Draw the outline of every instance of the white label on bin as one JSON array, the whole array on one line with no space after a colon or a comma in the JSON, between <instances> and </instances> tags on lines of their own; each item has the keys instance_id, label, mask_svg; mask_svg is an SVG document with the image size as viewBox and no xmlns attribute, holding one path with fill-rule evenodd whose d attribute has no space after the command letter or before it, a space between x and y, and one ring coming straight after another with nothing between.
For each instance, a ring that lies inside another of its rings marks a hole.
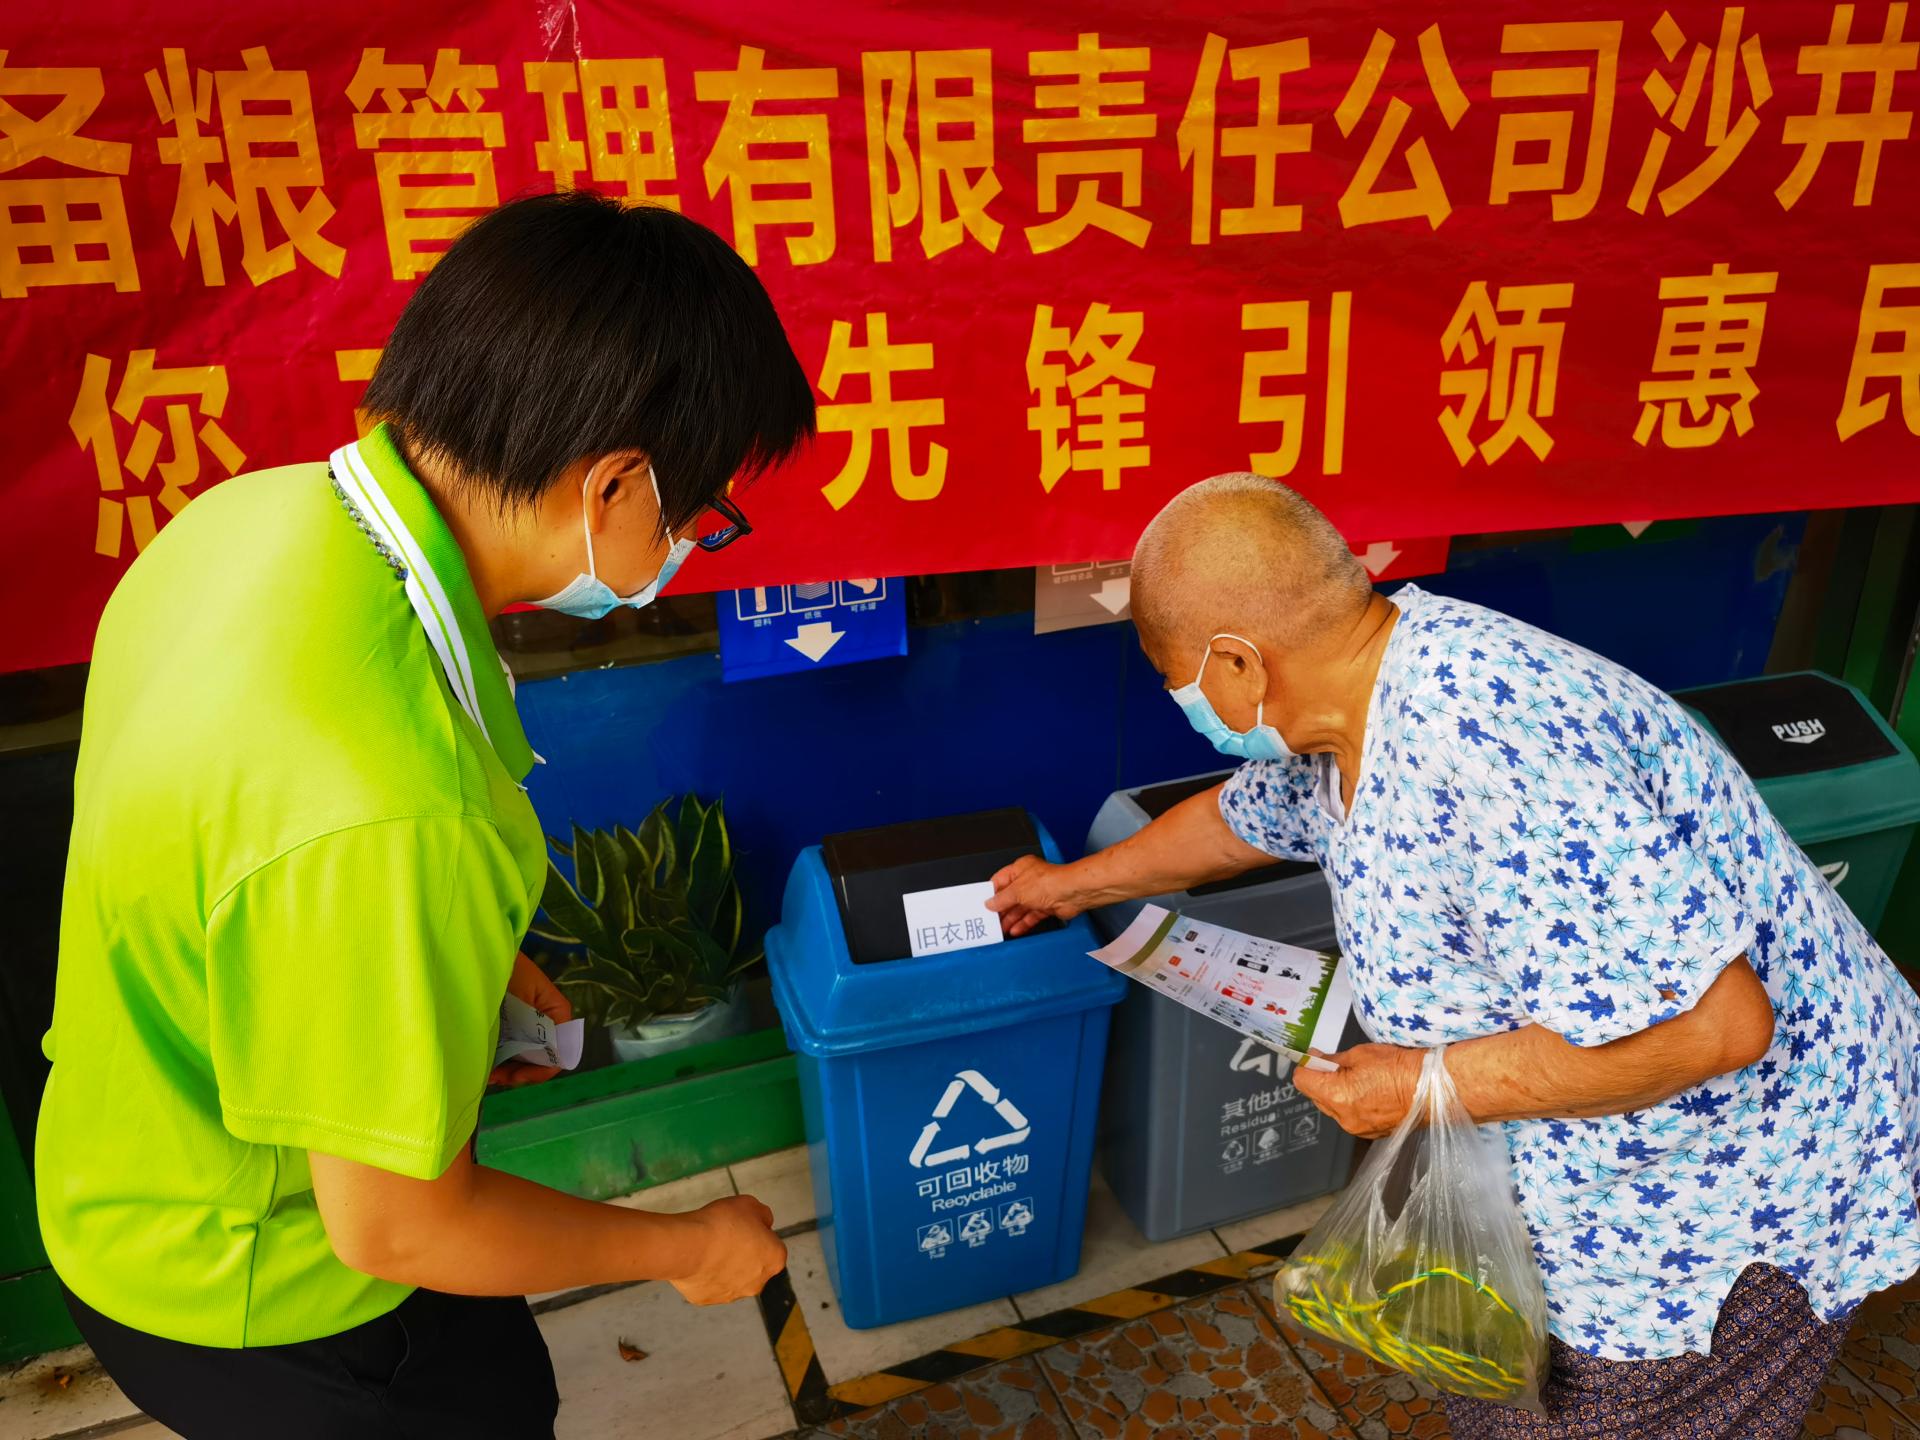
<instances>
[{"instance_id":1,"label":"white label on bin","mask_svg":"<svg viewBox=\"0 0 1920 1440\"><path fill-rule=\"evenodd\" d=\"M902 898L912 956L918 957L1002 942L1003 935L998 916L984 904L995 893L991 880L904 894Z\"/></svg>"}]
</instances>

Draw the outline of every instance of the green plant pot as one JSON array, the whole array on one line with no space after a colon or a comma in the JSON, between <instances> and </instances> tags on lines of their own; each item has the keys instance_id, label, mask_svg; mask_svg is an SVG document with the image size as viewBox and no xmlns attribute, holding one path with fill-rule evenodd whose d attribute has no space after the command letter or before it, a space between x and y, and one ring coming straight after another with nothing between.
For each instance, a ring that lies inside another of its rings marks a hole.
<instances>
[{"instance_id":1,"label":"green plant pot","mask_svg":"<svg viewBox=\"0 0 1920 1440\"><path fill-rule=\"evenodd\" d=\"M609 1028L609 1037L616 1059L623 1062L643 1059L746 1033L749 1011L742 991L737 985L728 1000L711 1004L686 1015L662 1016L627 1029Z\"/></svg>"}]
</instances>

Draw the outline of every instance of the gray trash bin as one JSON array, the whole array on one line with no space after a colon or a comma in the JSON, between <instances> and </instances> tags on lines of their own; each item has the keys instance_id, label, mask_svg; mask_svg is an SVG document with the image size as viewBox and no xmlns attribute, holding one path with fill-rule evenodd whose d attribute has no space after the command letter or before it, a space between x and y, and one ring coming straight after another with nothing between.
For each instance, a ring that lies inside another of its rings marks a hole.
<instances>
[{"instance_id":1,"label":"gray trash bin","mask_svg":"<svg viewBox=\"0 0 1920 1440\"><path fill-rule=\"evenodd\" d=\"M1104 1090L1100 1137L1102 1169L1128 1215L1151 1241L1170 1239L1314 1198L1345 1186L1353 1169L1354 1141L1293 1090L1288 1062L1233 1031L1139 985L1132 985L1114 1015ZM1334 918L1325 879L1314 864L1285 862L1151 901L1188 915L1273 940L1321 950L1334 945ZM1088 835L1089 853L1132 835L1177 803L1226 779L1227 770L1114 793L1104 802ZM1143 902L1127 902L1096 911L1090 917L1103 938L1112 938L1130 923Z\"/></svg>"}]
</instances>

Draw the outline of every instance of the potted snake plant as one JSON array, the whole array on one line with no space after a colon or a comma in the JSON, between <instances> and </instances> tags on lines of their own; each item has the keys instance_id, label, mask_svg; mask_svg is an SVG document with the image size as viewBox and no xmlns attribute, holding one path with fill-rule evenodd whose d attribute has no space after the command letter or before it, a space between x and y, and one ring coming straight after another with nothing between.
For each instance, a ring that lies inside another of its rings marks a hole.
<instances>
[{"instance_id":1,"label":"potted snake plant","mask_svg":"<svg viewBox=\"0 0 1920 1440\"><path fill-rule=\"evenodd\" d=\"M737 1034L745 1029L746 1011L738 977L761 958L761 947L742 944L743 908L722 801L707 805L691 794L661 803L637 828L574 829L571 844L548 837L554 851L573 862L571 881L551 858L540 913L532 931L541 938L578 949L553 977L580 1015L606 1027L619 1060L642 1058Z\"/></svg>"}]
</instances>

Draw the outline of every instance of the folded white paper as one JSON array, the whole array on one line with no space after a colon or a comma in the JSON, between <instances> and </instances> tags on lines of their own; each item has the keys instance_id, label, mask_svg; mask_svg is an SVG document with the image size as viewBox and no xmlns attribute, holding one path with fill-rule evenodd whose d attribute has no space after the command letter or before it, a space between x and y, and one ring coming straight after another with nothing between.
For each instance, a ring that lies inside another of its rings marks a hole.
<instances>
[{"instance_id":1,"label":"folded white paper","mask_svg":"<svg viewBox=\"0 0 1920 1440\"><path fill-rule=\"evenodd\" d=\"M1333 956L1261 938L1189 918L1156 905L1146 905L1128 928L1106 946L1088 953L1096 960L1312 1069L1332 1071L1339 1068L1307 1051L1337 1052L1351 1009L1351 990L1345 967Z\"/></svg>"},{"instance_id":2,"label":"folded white paper","mask_svg":"<svg viewBox=\"0 0 1920 1440\"><path fill-rule=\"evenodd\" d=\"M917 957L1002 942L1004 938L998 915L985 907L995 891L991 880L903 894L902 901L909 934L911 956Z\"/></svg>"},{"instance_id":3,"label":"folded white paper","mask_svg":"<svg viewBox=\"0 0 1920 1440\"><path fill-rule=\"evenodd\" d=\"M579 1019L558 1023L514 995L509 994L503 999L498 1043L494 1063L498 1065L510 1059L522 1059L534 1064L569 1070L577 1067L583 1050L585 1022Z\"/></svg>"}]
</instances>

